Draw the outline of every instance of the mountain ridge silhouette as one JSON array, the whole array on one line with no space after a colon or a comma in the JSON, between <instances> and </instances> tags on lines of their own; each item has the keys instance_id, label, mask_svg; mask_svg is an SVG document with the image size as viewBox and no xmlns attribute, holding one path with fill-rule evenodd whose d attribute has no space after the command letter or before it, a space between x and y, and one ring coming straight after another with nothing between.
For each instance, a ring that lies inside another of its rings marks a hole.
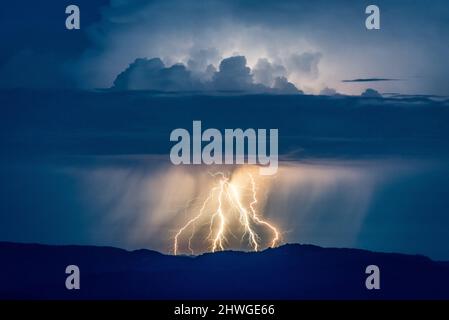
<instances>
[{"instance_id":1,"label":"mountain ridge silhouette","mask_svg":"<svg viewBox=\"0 0 449 320\"><path fill-rule=\"evenodd\" d=\"M47 245L0 242L0 298L7 299L276 299L449 299L449 262L433 261L426 256L376 252L359 249L327 248L304 244L288 244L258 252L225 251L214 253L206 253L196 256L173 256L146 249L128 251L121 248L77 245ZM72 264L80 268L81 290L67 290L65 286L65 267ZM364 282L368 276L364 271L371 263L380 267L380 290L367 290Z\"/></svg>"}]
</instances>

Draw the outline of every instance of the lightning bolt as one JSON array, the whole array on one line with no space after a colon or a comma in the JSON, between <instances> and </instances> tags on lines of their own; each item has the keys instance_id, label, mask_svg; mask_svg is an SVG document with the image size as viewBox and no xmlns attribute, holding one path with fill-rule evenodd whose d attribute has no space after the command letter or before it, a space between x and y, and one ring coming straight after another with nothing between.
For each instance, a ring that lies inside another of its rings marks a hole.
<instances>
[{"instance_id":1,"label":"lightning bolt","mask_svg":"<svg viewBox=\"0 0 449 320\"><path fill-rule=\"evenodd\" d=\"M250 204L250 207L252 214L253 219L258 223L267 226L272 232L274 236L272 240L272 242L271 247L275 247L276 244L279 240L279 233L275 227L269 223L261 219L257 216L255 207L254 207L257 203L256 190L256 186L255 181L253 177L249 172L248 174L249 176L251 181L252 193L253 200Z\"/></svg>"},{"instance_id":2,"label":"lightning bolt","mask_svg":"<svg viewBox=\"0 0 449 320\"><path fill-rule=\"evenodd\" d=\"M205 240L210 243L209 245L212 252L225 249L227 242L226 236L228 233L233 235L230 224L236 213L238 214L238 222L244 231L240 241L244 241L247 236L249 248L257 252L260 248L261 236L257 233L257 228L266 228L272 236L270 242L272 248L280 241L279 230L259 215L258 214L256 208L258 202L256 181L251 173L247 173L250 186L251 201L245 201L244 194L244 189L240 184L233 182L222 172L217 173L211 174L213 178L219 177L219 181L210 190L208 195L201 205L199 212L179 229L174 238L174 253L176 256L179 252L179 245L181 237L190 229L191 233L188 239L188 248L193 255L192 241L196 234L196 227L205 217L209 228L209 232ZM209 209L213 206L213 210Z\"/></svg>"}]
</instances>

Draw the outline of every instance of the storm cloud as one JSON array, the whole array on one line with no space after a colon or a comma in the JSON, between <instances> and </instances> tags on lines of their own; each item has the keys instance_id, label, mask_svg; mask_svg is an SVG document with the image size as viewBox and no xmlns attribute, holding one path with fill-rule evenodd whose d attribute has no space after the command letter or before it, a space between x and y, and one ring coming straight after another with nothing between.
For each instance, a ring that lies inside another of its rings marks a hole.
<instances>
[{"instance_id":1,"label":"storm cloud","mask_svg":"<svg viewBox=\"0 0 449 320\"><path fill-rule=\"evenodd\" d=\"M449 29L449 22L443 18L449 14L449 6L445 0L434 0L432 7L422 0L410 3L399 0L390 1L380 0L376 3L381 9L382 21L381 31L367 31L364 25L366 3L354 0L344 2L319 0L312 2L304 0L265 1L261 2L234 0L225 1L211 0L201 2L177 0L156 1L152 0L80 0L76 3L82 8L82 28L73 33L61 28L64 4L55 5L49 2L30 3L26 6L9 2L8 9L0 13L0 32L3 40L0 55L0 87L45 87L106 88L112 86L117 75L124 70L137 58L159 57L166 66L182 64L202 81L210 80L224 57L245 56L252 71L254 82L270 86L276 77L285 77L297 87L308 93L319 93L324 87L331 87L344 94L358 95L374 85L374 81L341 82L342 79L358 80L373 79L372 75L379 75L386 79L407 79L407 81L375 81L375 89L382 92L396 92L402 94L420 94L449 95L449 66L446 62L449 50L445 40ZM263 68L256 67L260 59L267 59L273 67L281 65L286 69L286 74L278 74L273 78L264 77ZM9 17L20 17L19 21Z\"/></svg>"},{"instance_id":2,"label":"storm cloud","mask_svg":"<svg viewBox=\"0 0 449 320\"><path fill-rule=\"evenodd\" d=\"M187 67L182 64L177 64L167 67L160 58L154 58L150 59L142 58L137 59L118 75L114 81L113 88L119 90L148 90L177 92L190 91L233 91L257 93L297 94L303 92L299 90L283 76L279 76L278 69L282 67L274 68L266 68L263 70L265 78L271 78L269 85L254 82L254 76L244 56L234 56L222 60L217 71L213 65L204 62L200 63L194 63L191 59ZM266 61L264 66L271 66L270 62Z\"/></svg>"}]
</instances>

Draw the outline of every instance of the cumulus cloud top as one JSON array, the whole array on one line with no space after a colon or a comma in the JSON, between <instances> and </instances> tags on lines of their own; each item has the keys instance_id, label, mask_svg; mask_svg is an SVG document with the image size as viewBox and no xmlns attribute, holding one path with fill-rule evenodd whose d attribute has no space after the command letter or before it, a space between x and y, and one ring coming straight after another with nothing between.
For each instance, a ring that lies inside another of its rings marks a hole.
<instances>
[{"instance_id":1,"label":"cumulus cloud top","mask_svg":"<svg viewBox=\"0 0 449 320\"><path fill-rule=\"evenodd\" d=\"M253 78L251 73L251 69L246 65L247 62L245 56L236 56L228 58L221 61L219 68L219 71L214 74L213 79L213 85L215 89L222 90L239 90L248 91L252 89L253 83Z\"/></svg>"},{"instance_id":2,"label":"cumulus cloud top","mask_svg":"<svg viewBox=\"0 0 449 320\"><path fill-rule=\"evenodd\" d=\"M381 98L382 96L379 92L374 89L370 88L367 88L361 95L362 97L371 98Z\"/></svg>"},{"instance_id":3,"label":"cumulus cloud top","mask_svg":"<svg viewBox=\"0 0 449 320\"><path fill-rule=\"evenodd\" d=\"M283 94L302 94L304 93L300 90L299 90L291 83L284 77L276 77L275 79L273 88L276 93Z\"/></svg>"},{"instance_id":4,"label":"cumulus cloud top","mask_svg":"<svg viewBox=\"0 0 449 320\"><path fill-rule=\"evenodd\" d=\"M118 75L114 82L114 87L118 89L131 90L148 90L171 91L186 91L198 89L199 81L194 78L189 70L182 64L177 64L170 67L165 67L164 63L159 58L147 59L140 58L135 60L127 69Z\"/></svg>"},{"instance_id":5,"label":"cumulus cloud top","mask_svg":"<svg viewBox=\"0 0 449 320\"><path fill-rule=\"evenodd\" d=\"M119 90L148 90L178 92L193 91L233 91L253 93L296 94L304 93L282 75L286 73L283 66L271 63L266 59L261 59L253 71L247 65L247 59L243 56L234 56L221 60L218 70L210 62L208 58L212 51L200 51L197 57L190 59L187 65L181 64L175 64L167 67L160 58L138 58L116 77L113 88Z\"/></svg>"}]
</instances>

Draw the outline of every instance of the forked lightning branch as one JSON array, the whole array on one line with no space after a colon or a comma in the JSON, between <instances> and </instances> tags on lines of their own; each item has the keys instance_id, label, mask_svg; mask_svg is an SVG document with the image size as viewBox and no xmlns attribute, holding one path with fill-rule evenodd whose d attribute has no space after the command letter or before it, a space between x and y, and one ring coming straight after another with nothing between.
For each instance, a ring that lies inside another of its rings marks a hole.
<instances>
[{"instance_id":1,"label":"forked lightning branch","mask_svg":"<svg viewBox=\"0 0 449 320\"><path fill-rule=\"evenodd\" d=\"M192 134L188 130L180 128L173 130L170 136L171 141L177 142L171 149L170 158L173 164L218 165L247 165L229 175L223 172L210 173L215 183L203 197L201 206L178 230L174 236L173 251L175 255L181 251L180 247L186 248L191 254L195 253L192 243L198 236L206 245L208 250L213 252L226 249L229 244L229 237L237 238L236 234L240 232L240 243L247 241L248 249L257 251L264 246L274 247L280 243L280 233L276 227L259 213L257 207L259 203L257 192L257 183L258 175L254 173L254 165L260 165L259 170L260 175L271 175L277 173L278 163L278 129L269 129L269 137L266 129L224 129L224 138L219 130L210 128L202 132L201 121L193 121Z\"/></svg>"}]
</instances>

